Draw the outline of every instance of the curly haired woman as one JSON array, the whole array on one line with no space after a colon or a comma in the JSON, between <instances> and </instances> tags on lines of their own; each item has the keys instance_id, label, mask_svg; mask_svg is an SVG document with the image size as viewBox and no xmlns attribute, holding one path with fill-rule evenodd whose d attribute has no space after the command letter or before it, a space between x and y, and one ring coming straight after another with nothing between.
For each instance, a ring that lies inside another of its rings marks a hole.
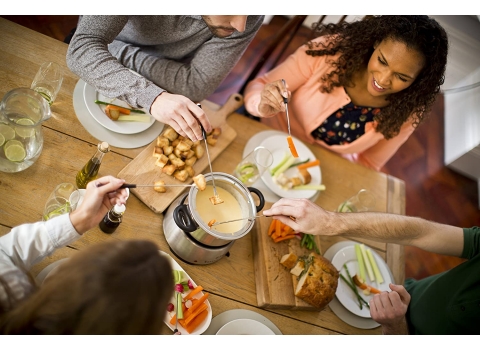
<instances>
[{"instance_id":1,"label":"curly haired woman","mask_svg":"<svg viewBox=\"0 0 480 350\"><path fill-rule=\"evenodd\" d=\"M245 107L250 114L260 117L263 122L276 129L287 131L283 96L290 98L288 103L292 134L306 142L319 144L351 160L379 171L417 127L427 116L444 81L448 49L447 33L435 20L426 16L372 16L356 22L322 25L319 29L322 35L299 48L280 65L264 75L250 82L245 91ZM287 82L287 89L283 86L282 79Z\"/></svg>"}]
</instances>

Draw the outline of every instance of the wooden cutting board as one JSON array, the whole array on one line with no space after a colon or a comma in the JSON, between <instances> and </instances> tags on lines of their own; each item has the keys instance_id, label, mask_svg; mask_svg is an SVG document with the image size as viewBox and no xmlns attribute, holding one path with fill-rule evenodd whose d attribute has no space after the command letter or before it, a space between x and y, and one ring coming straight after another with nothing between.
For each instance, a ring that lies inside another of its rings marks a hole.
<instances>
[{"instance_id":1,"label":"wooden cutting board","mask_svg":"<svg viewBox=\"0 0 480 350\"><path fill-rule=\"evenodd\" d=\"M254 259L257 302L259 307L265 308L276 309L307 310L313 311L318 309L294 296L294 291L297 285L297 277L291 274L287 268L280 264L280 260L283 255L291 252L299 256L308 255L311 251L305 248L300 247L300 240L294 238L283 242L274 243L267 233L272 219L267 217L262 217L256 220L255 228L255 232L252 236L253 255ZM319 237L315 236L316 243L322 253ZM264 209L270 208L273 203L266 203Z\"/></svg>"},{"instance_id":2,"label":"wooden cutting board","mask_svg":"<svg viewBox=\"0 0 480 350\"><path fill-rule=\"evenodd\" d=\"M167 184L190 184L193 182L190 176L184 183L170 176L162 173L160 167L155 165L156 158L152 156L156 141L156 139L139 154L124 168L118 174L118 178L124 178L127 183L138 184L154 184L155 181L162 180ZM243 97L238 94L232 94L224 105L218 110L212 110L206 104L202 106L213 127L221 127L222 133L218 139L215 146L208 145L209 154L212 162L235 138L237 134L226 122L227 117L243 105ZM169 187L165 193L161 193L154 191L153 187L142 187L131 189L131 192L156 213L162 213L185 189L185 187ZM208 168L208 173L210 173L207 154L206 154L196 162L193 167L195 174L199 174L203 172Z\"/></svg>"}]
</instances>

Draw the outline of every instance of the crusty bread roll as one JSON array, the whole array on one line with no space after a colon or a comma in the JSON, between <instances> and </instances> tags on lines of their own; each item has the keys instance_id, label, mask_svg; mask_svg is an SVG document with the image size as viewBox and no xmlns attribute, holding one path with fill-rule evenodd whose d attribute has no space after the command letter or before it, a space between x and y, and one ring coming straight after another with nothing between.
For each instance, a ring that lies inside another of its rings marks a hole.
<instances>
[{"instance_id":1,"label":"crusty bread roll","mask_svg":"<svg viewBox=\"0 0 480 350\"><path fill-rule=\"evenodd\" d=\"M304 185L309 184L311 181L311 175L307 169L301 169L299 170L300 178L301 178Z\"/></svg>"},{"instance_id":2,"label":"crusty bread roll","mask_svg":"<svg viewBox=\"0 0 480 350\"><path fill-rule=\"evenodd\" d=\"M295 296L312 305L319 309L323 309L334 298L338 283L339 273L335 267L325 258L312 252L305 261L305 266L307 270L302 275L297 285L295 292Z\"/></svg>"}]
</instances>

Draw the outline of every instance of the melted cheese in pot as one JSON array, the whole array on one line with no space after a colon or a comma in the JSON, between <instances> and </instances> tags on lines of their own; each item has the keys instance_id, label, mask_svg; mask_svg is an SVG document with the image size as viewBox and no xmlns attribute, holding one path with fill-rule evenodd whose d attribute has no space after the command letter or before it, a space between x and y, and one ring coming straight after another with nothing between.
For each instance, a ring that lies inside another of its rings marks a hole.
<instances>
[{"instance_id":1,"label":"melted cheese in pot","mask_svg":"<svg viewBox=\"0 0 480 350\"><path fill-rule=\"evenodd\" d=\"M207 185L205 190L196 192L196 211L206 226L213 219L219 222L242 218L242 211L240 205L233 195L224 189L217 186L216 189L219 196L225 203L214 205L212 204L209 198L214 196L213 186ZM242 220L234 222L223 224L217 226L211 227L211 230L222 233L233 233L241 229L248 220Z\"/></svg>"}]
</instances>

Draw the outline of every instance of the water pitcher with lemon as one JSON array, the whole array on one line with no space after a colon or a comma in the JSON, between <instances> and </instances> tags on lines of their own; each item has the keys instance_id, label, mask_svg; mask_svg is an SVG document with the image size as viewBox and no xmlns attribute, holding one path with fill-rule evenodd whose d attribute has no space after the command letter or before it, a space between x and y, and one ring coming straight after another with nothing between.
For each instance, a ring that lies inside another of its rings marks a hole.
<instances>
[{"instance_id":1,"label":"water pitcher with lemon","mask_svg":"<svg viewBox=\"0 0 480 350\"><path fill-rule=\"evenodd\" d=\"M51 117L51 113L49 104L40 94L29 88L17 88L6 93L0 103L0 171L11 173L18 172L26 169L32 165L39 157L43 148L43 133L41 123Z\"/></svg>"}]
</instances>

